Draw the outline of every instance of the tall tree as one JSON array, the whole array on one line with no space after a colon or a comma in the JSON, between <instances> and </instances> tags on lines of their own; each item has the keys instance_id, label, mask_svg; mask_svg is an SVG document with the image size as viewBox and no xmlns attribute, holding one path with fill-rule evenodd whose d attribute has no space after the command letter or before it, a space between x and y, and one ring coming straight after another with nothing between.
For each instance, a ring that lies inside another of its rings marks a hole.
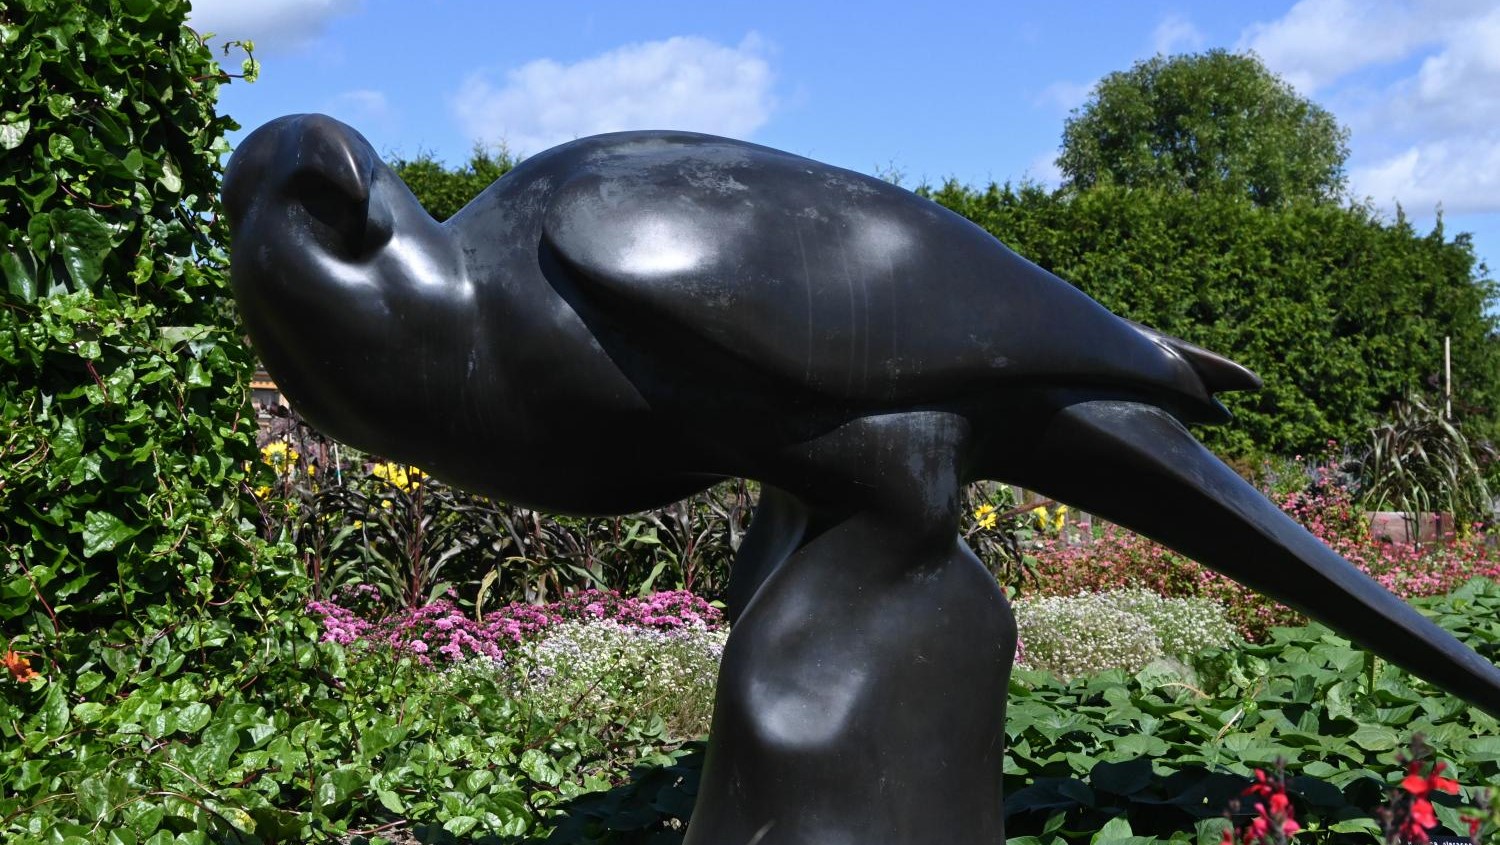
<instances>
[{"instance_id":1,"label":"tall tree","mask_svg":"<svg viewBox=\"0 0 1500 845\"><path fill-rule=\"evenodd\" d=\"M1216 50L1205 53L1153 58L1102 78L1089 100L1066 122L1058 164L1065 178L1064 187L1080 191L1104 184L1245 195L1258 205L1276 205L1296 198L1337 199L1344 185L1348 134L1328 111L1300 95L1254 57Z\"/></svg>"}]
</instances>

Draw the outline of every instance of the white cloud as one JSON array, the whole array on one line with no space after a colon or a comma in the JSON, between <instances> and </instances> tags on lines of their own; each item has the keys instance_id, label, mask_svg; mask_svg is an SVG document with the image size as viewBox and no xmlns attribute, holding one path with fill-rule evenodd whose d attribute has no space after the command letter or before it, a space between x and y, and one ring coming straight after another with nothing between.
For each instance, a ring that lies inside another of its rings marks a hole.
<instances>
[{"instance_id":1,"label":"white cloud","mask_svg":"<svg viewBox=\"0 0 1500 845\"><path fill-rule=\"evenodd\" d=\"M1191 52L1202 48L1206 40L1204 34L1188 20L1175 14L1169 14L1161 20L1153 32L1153 49L1155 53L1169 55L1185 52Z\"/></svg>"},{"instance_id":2,"label":"white cloud","mask_svg":"<svg viewBox=\"0 0 1500 845\"><path fill-rule=\"evenodd\" d=\"M1493 0L1301 0L1279 20L1251 25L1241 36L1236 49L1255 51L1271 68L1304 93L1312 93L1364 68L1395 63L1423 50L1438 47L1462 36L1476 23L1495 10Z\"/></svg>"},{"instance_id":3,"label":"white cloud","mask_svg":"<svg viewBox=\"0 0 1500 845\"><path fill-rule=\"evenodd\" d=\"M258 53L292 50L303 46L321 34L329 20L359 8L362 0L194 0L188 22L198 31L215 33L217 42L222 43L229 40L254 40Z\"/></svg>"},{"instance_id":4,"label":"white cloud","mask_svg":"<svg viewBox=\"0 0 1500 845\"><path fill-rule=\"evenodd\" d=\"M684 129L737 137L747 137L767 121L776 103L771 92L773 76L760 39L754 33L732 48L698 37L674 37L667 40L628 45L567 66L544 58L507 71L498 86L485 71L468 76L450 102L463 129L476 140L491 143L502 142L520 153L535 153L574 138L610 131L655 128Z\"/></svg>"},{"instance_id":5,"label":"white cloud","mask_svg":"<svg viewBox=\"0 0 1500 845\"><path fill-rule=\"evenodd\" d=\"M1422 143L1375 163L1354 169L1350 177L1358 195L1371 197L1378 204L1388 208L1398 202L1409 211L1424 214L1440 206L1449 213L1490 212L1500 210L1500 139L1491 137L1486 139L1441 140Z\"/></svg>"},{"instance_id":6,"label":"white cloud","mask_svg":"<svg viewBox=\"0 0 1500 845\"><path fill-rule=\"evenodd\" d=\"M1446 131L1488 128L1500 123L1500 7L1494 12L1455 33L1439 52L1426 58L1416 76L1402 85L1394 92L1398 115L1403 113L1410 126Z\"/></svg>"},{"instance_id":7,"label":"white cloud","mask_svg":"<svg viewBox=\"0 0 1500 845\"><path fill-rule=\"evenodd\" d=\"M1241 37L1239 47L1256 51L1270 68L1304 92L1343 103L1340 120L1357 128L1351 139L1350 189L1354 197L1368 197L1387 209L1398 203L1414 213L1425 213L1440 205L1451 213L1500 211L1500 9L1490 0L1300 0L1283 18L1249 27ZM1376 77L1354 75L1367 70L1379 71Z\"/></svg>"},{"instance_id":8,"label":"white cloud","mask_svg":"<svg viewBox=\"0 0 1500 845\"><path fill-rule=\"evenodd\" d=\"M1056 189L1063 182L1063 174L1056 162L1058 151L1053 150L1034 156L1022 176L1022 181L1038 183L1050 189Z\"/></svg>"},{"instance_id":9,"label":"white cloud","mask_svg":"<svg viewBox=\"0 0 1500 845\"><path fill-rule=\"evenodd\" d=\"M1434 8L1418 9L1414 3L1397 0L1300 0L1282 19L1250 26L1239 40L1238 49L1255 51L1270 68L1300 90L1309 94L1352 72L1368 66L1396 61L1436 37L1440 15L1431 14Z\"/></svg>"}]
</instances>

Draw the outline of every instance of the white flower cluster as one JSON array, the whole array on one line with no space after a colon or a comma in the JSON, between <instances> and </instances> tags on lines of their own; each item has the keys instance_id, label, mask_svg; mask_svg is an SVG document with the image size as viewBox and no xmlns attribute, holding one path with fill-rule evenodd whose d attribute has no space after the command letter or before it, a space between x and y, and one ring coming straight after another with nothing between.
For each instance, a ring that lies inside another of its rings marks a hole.
<instances>
[{"instance_id":1,"label":"white flower cluster","mask_svg":"<svg viewBox=\"0 0 1500 845\"><path fill-rule=\"evenodd\" d=\"M718 667L729 631L710 631L700 623L668 631L640 628L611 620L565 621L551 626L540 639L509 650L504 660L513 671L517 696L546 711L620 723L644 721L659 715L674 736L694 738L707 732L711 718Z\"/></svg>"},{"instance_id":2,"label":"white flower cluster","mask_svg":"<svg viewBox=\"0 0 1500 845\"><path fill-rule=\"evenodd\" d=\"M1208 648L1228 646L1237 637L1221 605L1211 600L1192 598L1164 598L1141 588L1066 596L1016 600L1014 608L1021 641L1021 665L1050 672L1065 679L1114 668L1135 671L1160 658L1195 654Z\"/></svg>"}]
</instances>

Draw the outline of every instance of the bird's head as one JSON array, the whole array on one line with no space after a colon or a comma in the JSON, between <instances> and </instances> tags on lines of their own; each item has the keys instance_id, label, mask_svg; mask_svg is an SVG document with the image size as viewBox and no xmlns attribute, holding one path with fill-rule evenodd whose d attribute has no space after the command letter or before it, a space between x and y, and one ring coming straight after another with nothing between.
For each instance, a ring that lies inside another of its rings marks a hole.
<instances>
[{"instance_id":1,"label":"bird's head","mask_svg":"<svg viewBox=\"0 0 1500 845\"><path fill-rule=\"evenodd\" d=\"M297 409L321 430L364 449L416 461L422 456L402 453L423 440L403 435L434 424L429 394L447 388L447 371L470 356L473 287L466 277L460 251L448 231L423 210L411 192L357 131L324 115L304 114L281 117L252 132L236 149L225 174L223 200L231 231L233 287L257 353Z\"/></svg>"}]
</instances>

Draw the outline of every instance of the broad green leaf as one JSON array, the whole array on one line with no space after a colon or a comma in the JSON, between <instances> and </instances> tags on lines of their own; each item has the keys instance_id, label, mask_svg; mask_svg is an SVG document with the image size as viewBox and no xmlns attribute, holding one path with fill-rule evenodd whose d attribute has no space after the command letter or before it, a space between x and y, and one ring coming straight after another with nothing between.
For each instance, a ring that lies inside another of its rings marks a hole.
<instances>
[{"instance_id":1,"label":"broad green leaf","mask_svg":"<svg viewBox=\"0 0 1500 845\"><path fill-rule=\"evenodd\" d=\"M53 253L59 256L78 289L88 288L98 281L102 273L103 261L112 247L109 231L93 212L80 209L64 209L52 213L53 243Z\"/></svg>"},{"instance_id":2,"label":"broad green leaf","mask_svg":"<svg viewBox=\"0 0 1500 845\"><path fill-rule=\"evenodd\" d=\"M401 815L407 812L406 806L402 801L398 794L391 790L379 789L375 791L376 796L380 803L387 809L394 813Z\"/></svg>"},{"instance_id":3,"label":"broad green leaf","mask_svg":"<svg viewBox=\"0 0 1500 845\"><path fill-rule=\"evenodd\" d=\"M175 717L176 729L184 733L194 734L203 729L211 719L212 713L208 705L200 702L194 702L185 705L177 710Z\"/></svg>"},{"instance_id":4,"label":"broad green leaf","mask_svg":"<svg viewBox=\"0 0 1500 845\"><path fill-rule=\"evenodd\" d=\"M10 113L0 116L0 150L11 150L20 146L30 129L31 124L28 118Z\"/></svg>"},{"instance_id":5,"label":"broad green leaf","mask_svg":"<svg viewBox=\"0 0 1500 845\"><path fill-rule=\"evenodd\" d=\"M0 254L0 274L4 274L9 292L23 303L33 303L38 295L36 276L33 261L29 255L25 256L10 250L2 250Z\"/></svg>"},{"instance_id":6,"label":"broad green leaf","mask_svg":"<svg viewBox=\"0 0 1500 845\"><path fill-rule=\"evenodd\" d=\"M1091 845L1102 845L1109 842L1115 842L1132 838L1134 834L1132 828L1127 819L1122 816L1118 816L1109 820L1090 840Z\"/></svg>"},{"instance_id":7,"label":"broad green leaf","mask_svg":"<svg viewBox=\"0 0 1500 845\"><path fill-rule=\"evenodd\" d=\"M443 829L456 836L462 837L474 829L479 823L478 819L469 815L459 815L450 819L443 824Z\"/></svg>"},{"instance_id":8,"label":"broad green leaf","mask_svg":"<svg viewBox=\"0 0 1500 845\"><path fill-rule=\"evenodd\" d=\"M1361 725L1350 737L1351 741L1360 747L1370 751L1386 751L1396 748L1401 739L1395 730L1383 726L1369 725Z\"/></svg>"},{"instance_id":9,"label":"broad green leaf","mask_svg":"<svg viewBox=\"0 0 1500 845\"><path fill-rule=\"evenodd\" d=\"M41 706L42 725L43 737L48 738L60 737L67 729L70 719L68 704L64 689L61 684L51 683Z\"/></svg>"},{"instance_id":10,"label":"broad green leaf","mask_svg":"<svg viewBox=\"0 0 1500 845\"><path fill-rule=\"evenodd\" d=\"M519 762L520 769L533 780L551 786L555 786L560 782L562 775L557 769L551 758L536 749L528 749L523 753Z\"/></svg>"},{"instance_id":11,"label":"broad green leaf","mask_svg":"<svg viewBox=\"0 0 1500 845\"><path fill-rule=\"evenodd\" d=\"M104 717L108 711L104 704L93 702L81 702L73 707L73 718L83 724L90 724L98 721Z\"/></svg>"},{"instance_id":12,"label":"broad green leaf","mask_svg":"<svg viewBox=\"0 0 1500 845\"><path fill-rule=\"evenodd\" d=\"M91 557L101 552L112 551L121 543L136 535L140 529L129 526L112 514L100 511L89 511L85 517L83 536L84 544L83 553L85 557Z\"/></svg>"},{"instance_id":13,"label":"broad green leaf","mask_svg":"<svg viewBox=\"0 0 1500 845\"><path fill-rule=\"evenodd\" d=\"M1197 821L1194 826L1195 836L1194 841L1196 845L1217 845L1222 841L1225 831L1231 828L1231 823L1229 819L1221 817L1215 817Z\"/></svg>"},{"instance_id":14,"label":"broad green leaf","mask_svg":"<svg viewBox=\"0 0 1500 845\"><path fill-rule=\"evenodd\" d=\"M182 191L182 180L180 171L177 165L170 155L164 155L161 160L162 174L157 180L163 189L176 195Z\"/></svg>"},{"instance_id":15,"label":"broad green leaf","mask_svg":"<svg viewBox=\"0 0 1500 845\"><path fill-rule=\"evenodd\" d=\"M1330 824L1329 829L1334 833L1362 833L1381 836L1381 826L1372 818L1353 818Z\"/></svg>"}]
</instances>

